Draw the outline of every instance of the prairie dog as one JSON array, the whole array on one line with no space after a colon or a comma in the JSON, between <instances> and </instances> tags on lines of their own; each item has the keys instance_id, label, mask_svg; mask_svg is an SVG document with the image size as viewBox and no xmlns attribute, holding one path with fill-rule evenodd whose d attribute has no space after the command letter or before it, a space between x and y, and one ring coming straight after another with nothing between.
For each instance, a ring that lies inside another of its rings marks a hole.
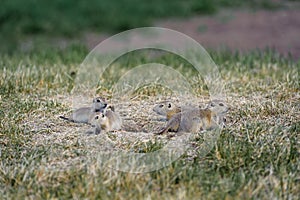
<instances>
[{"instance_id":1,"label":"prairie dog","mask_svg":"<svg viewBox=\"0 0 300 200\"><path fill-rule=\"evenodd\" d=\"M224 103L220 101L213 101L208 104L207 108L203 109L201 109L197 108L197 109L180 112L172 116L170 120L167 123L166 127L165 127L158 133L156 134L163 134L169 131L178 132L190 132L194 133L199 131L202 130L208 130L214 128L215 128L220 125L219 124L220 118L224 117L226 113L228 110L228 108L225 103Z\"/></svg>"},{"instance_id":2,"label":"prairie dog","mask_svg":"<svg viewBox=\"0 0 300 200\"><path fill-rule=\"evenodd\" d=\"M213 100L209 102L206 108L210 109L213 112L220 115L221 114L226 114L229 109L228 105L223 101L219 100Z\"/></svg>"},{"instance_id":3,"label":"prairie dog","mask_svg":"<svg viewBox=\"0 0 300 200\"><path fill-rule=\"evenodd\" d=\"M212 119L218 124L222 126L225 126L225 123L224 123L226 119L225 118L227 111L228 113L229 108L227 104L223 101L219 100L214 100L209 102L206 108L212 111Z\"/></svg>"},{"instance_id":4,"label":"prairie dog","mask_svg":"<svg viewBox=\"0 0 300 200\"><path fill-rule=\"evenodd\" d=\"M165 116L166 116L167 120L170 120L172 116L180 112L181 112L181 108L176 105L173 103L169 101L165 101L161 102L154 106L153 111L160 115Z\"/></svg>"},{"instance_id":5,"label":"prairie dog","mask_svg":"<svg viewBox=\"0 0 300 200\"><path fill-rule=\"evenodd\" d=\"M100 112L94 113L90 123L91 123L94 128L95 126L95 133L97 134L103 131L106 132L117 130L120 130L122 125L122 120L120 116L117 112L114 111L114 107L110 105L108 105L106 109L102 112Z\"/></svg>"},{"instance_id":6,"label":"prairie dog","mask_svg":"<svg viewBox=\"0 0 300 200\"><path fill-rule=\"evenodd\" d=\"M60 116L61 119L67 120L72 122L81 123L89 123L89 120L92 115L96 112L100 112L107 107L107 103L105 101L102 97L96 97L98 98L94 98L91 106L89 107L82 107L73 111L73 113L68 117Z\"/></svg>"}]
</instances>

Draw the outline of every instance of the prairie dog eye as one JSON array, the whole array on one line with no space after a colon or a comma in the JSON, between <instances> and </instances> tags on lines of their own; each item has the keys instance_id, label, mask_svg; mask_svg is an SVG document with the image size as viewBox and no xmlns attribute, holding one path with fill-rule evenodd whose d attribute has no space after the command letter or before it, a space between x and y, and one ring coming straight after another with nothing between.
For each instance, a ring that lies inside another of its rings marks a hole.
<instances>
[{"instance_id":1,"label":"prairie dog eye","mask_svg":"<svg viewBox=\"0 0 300 200\"><path fill-rule=\"evenodd\" d=\"M162 104L158 106L160 107L158 108L161 108L165 106Z\"/></svg>"},{"instance_id":2,"label":"prairie dog eye","mask_svg":"<svg viewBox=\"0 0 300 200\"><path fill-rule=\"evenodd\" d=\"M219 103L220 106L224 106L224 104L223 103Z\"/></svg>"},{"instance_id":3,"label":"prairie dog eye","mask_svg":"<svg viewBox=\"0 0 300 200\"><path fill-rule=\"evenodd\" d=\"M168 108L171 108L172 106L170 102L168 105Z\"/></svg>"},{"instance_id":4,"label":"prairie dog eye","mask_svg":"<svg viewBox=\"0 0 300 200\"><path fill-rule=\"evenodd\" d=\"M106 115L102 114L102 118L106 117L104 116Z\"/></svg>"},{"instance_id":5,"label":"prairie dog eye","mask_svg":"<svg viewBox=\"0 0 300 200\"><path fill-rule=\"evenodd\" d=\"M96 116L95 118L96 120L99 119L99 116Z\"/></svg>"},{"instance_id":6,"label":"prairie dog eye","mask_svg":"<svg viewBox=\"0 0 300 200\"><path fill-rule=\"evenodd\" d=\"M108 108L109 109L114 112L115 111L115 107L113 105L109 105Z\"/></svg>"}]
</instances>

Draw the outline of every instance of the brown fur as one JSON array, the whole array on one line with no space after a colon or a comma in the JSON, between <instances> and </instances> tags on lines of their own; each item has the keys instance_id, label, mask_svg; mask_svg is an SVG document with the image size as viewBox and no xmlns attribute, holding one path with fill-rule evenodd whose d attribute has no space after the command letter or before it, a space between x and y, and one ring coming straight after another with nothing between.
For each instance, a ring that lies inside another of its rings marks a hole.
<instances>
[{"instance_id":1,"label":"brown fur","mask_svg":"<svg viewBox=\"0 0 300 200\"><path fill-rule=\"evenodd\" d=\"M209 105L204 109L188 109L187 111L179 112L175 114L172 115L166 126L162 129L156 134L163 134L170 131L175 132L197 132L201 130L207 130L215 128L220 125L220 118L224 117L228 109L228 108L225 104L220 101L213 101L209 103Z\"/></svg>"}]
</instances>

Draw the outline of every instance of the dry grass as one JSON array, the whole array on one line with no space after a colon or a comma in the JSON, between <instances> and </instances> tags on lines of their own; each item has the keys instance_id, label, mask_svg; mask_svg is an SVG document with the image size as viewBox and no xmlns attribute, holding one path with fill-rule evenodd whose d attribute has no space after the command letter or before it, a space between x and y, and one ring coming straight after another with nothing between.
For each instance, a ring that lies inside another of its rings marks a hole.
<instances>
[{"instance_id":1,"label":"dry grass","mask_svg":"<svg viewBox=\"0 0 300 200\"><path fill-rule=\"evenodd\" d=\"M1 97L0 170L0 197L17 199L26 197L35 199L58 198L141 199L147 198L180 199L218 199L225 198L296 199L300 194L300 159L300 142L299 138L300 128L300 115L299 64L275 58L272 54L239 56L216 54L214 59L218 62L223 79L227 82L227 101L230 106L226 128L222 130L220 137L208 154L203 154L201 147L203 140L203 132L189 141L188 151L170 165L158 171L136 174L120 172L107 167L93 156L96 153L109 150L119 150L138 153L151 153L161 148L170 140L165 137L154 136L152 132L165 123L159 116L154 114L151 109L155 103L164 99L172 99L179 105L192 104L198 106L209 100L202 81L197 77L190 79L195 91L195 97L191 98L175 97L160 88L152 87L145 88L124 100L110 99L116 106L124 120L124 131L98 135L86 135L85 130L90 129L88 125L70 123L59 119L58 116L70 112L72 105L70 91L74 83L72 72L79 66L75 61L63 62L61 53L57 53L40 60L35 57L3 57L1 65L0 93ZM176 67L178 62L175 58L164 55L163 59L158 56L157 61L173 63ZM97 93L101 96L111 97L111 90L104 85ZM194 74L187 65L176 68L184 74ZM132 64L143 62L136 59ZM161 97L159 93L169 95ZM74 57L79 53L73 51Z\"/></svg>"}]
</instances>

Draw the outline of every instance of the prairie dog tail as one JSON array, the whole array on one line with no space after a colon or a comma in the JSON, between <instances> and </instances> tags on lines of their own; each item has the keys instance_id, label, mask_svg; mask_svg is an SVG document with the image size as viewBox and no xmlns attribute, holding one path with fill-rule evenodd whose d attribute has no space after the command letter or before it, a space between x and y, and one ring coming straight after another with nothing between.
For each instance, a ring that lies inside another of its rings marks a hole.
<instances>
[{"instance_id":1,"label":"prairie dog tail","mask_svg":"<svg viewBox=\"0 0 300 200\"><path fill-rule=\"evenodd\" d=\"M61 117L61 119L73 122L74 120L71 119L63 116L59 116L60 119Z\"/></svg>"}]
</instances>

